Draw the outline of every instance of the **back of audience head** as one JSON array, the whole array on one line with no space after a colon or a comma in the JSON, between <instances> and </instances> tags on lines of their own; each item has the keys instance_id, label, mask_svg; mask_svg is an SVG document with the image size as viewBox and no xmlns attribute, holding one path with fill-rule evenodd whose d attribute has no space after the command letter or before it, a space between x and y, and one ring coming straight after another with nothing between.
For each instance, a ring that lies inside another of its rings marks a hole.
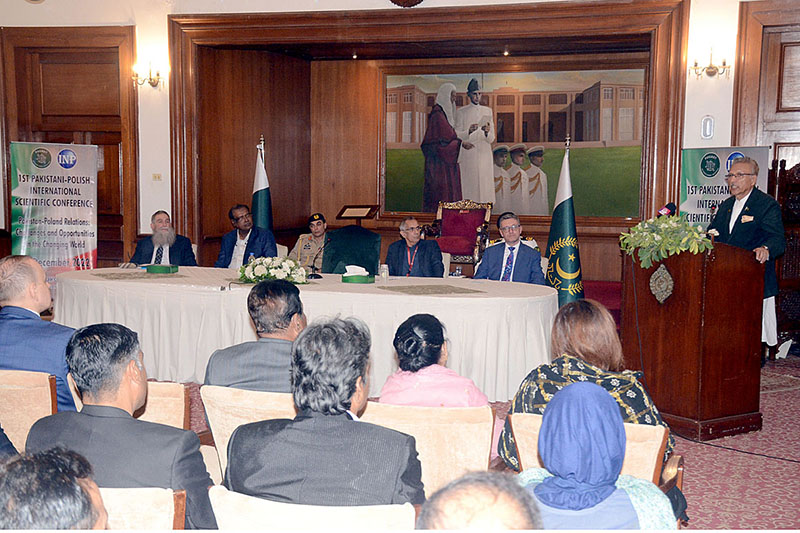
<instances>
[{"instance_id":1,"label":"back of audience head","mask_svg":"<svg viewBox=\"0 0 800 533\"><path fill-rule=\"evenodd\" d=\"M398 363L400 368L405 371L415 372L421 369L434 364L445 365L447 357L447 349L443 325L435 316L428 314L417 314L410 317L399 326L396 332L393 343L395 349L398 356Z\"/></svg>"},{"instance_id":2,"label":"back of audience head","mask_svg":"<svg viewBox=\"0 0 800 533\"><path fill-rule=\"evenodd\" d=\"M338 318L317 320L308 326L297 338L292 349L291 375L293 398L298 411L309 410L329 415L343 414L347 409L356 414L366 405L367 393L367 375L371 342L369 330L362 321L354 317L344 319Z\"/></svg>"},{"instance_id":3,"label":"back of audience head","mask_svg":"<svg viewBox=\"0 0 800 533\"><path fill-rule=\"evenodd\" d=\"M620 371L624 369L623 353L613 317L603 305L591 299L582 299L563 305L556 315L552 329L551 342L551 354L553 359L566 354L579 358L605 371Z\"/></svg>"},{"instance_id":4,"label":"back of audience head","mask_svg":"<svg viewBox=\"0 0 800 533\"><path fill-rule=\"evenodd\" d=\"M425 502L417 519L417 529L476 529L491 530L514 529L541 529L542 525L537 504L529 492L519 484L513 475L490 472L473 472L453 481L439 490Z\"/></svg>"},{"instance_id":5,"label":"back of audience head","mask_svg":"<svg viewBox=\"0 0 800 533\"><path fill-rule=\"evenodd\" d=\"M79 328L72 336L66 348L66 361L77 387L81 393L95 399L108 395L114 396L119 389L124 375L127 369L140 372L146 385L146 378L142 361L138 335L126 327L119 324L102 323Z\"/></svg>"},{"instance_id":6,"label":"back of audience head","mask_svg":"<svg viewBox=\"0 0 800 533\"><path fill-rule=\"evenodd\" d=\"M0 464L0 529L105 529L107 525L107 514L98 488L92 477L92 468L88 461L77 453L59 448L15 457Z\"/></svg>"},{"instance_id":7,"label":"back of audience head","mask_svg":"<svg viewBox=\"0 0 800 533\"><path fill-rule=\"evenodd\" d=\"M251 290L248 297L248 309L250 316L254 323L259 336L281 336L293 341L306 325L306 321L298 288L293 284L284 280L267 280L256 284Z\"/></svg>"},{"instance_id":8,"label":"back of audience head","mask_svg":"<svg viewBox=\"0 0 800 533\"><path fill-rule=\"evenodd\" d=\"M34 258L23 255L10 255L0 259L0 306L14 305L21 306L40 312L50 307L51 303L49 288L43 268L39 264Z\"/></svg>"}]
</instances>

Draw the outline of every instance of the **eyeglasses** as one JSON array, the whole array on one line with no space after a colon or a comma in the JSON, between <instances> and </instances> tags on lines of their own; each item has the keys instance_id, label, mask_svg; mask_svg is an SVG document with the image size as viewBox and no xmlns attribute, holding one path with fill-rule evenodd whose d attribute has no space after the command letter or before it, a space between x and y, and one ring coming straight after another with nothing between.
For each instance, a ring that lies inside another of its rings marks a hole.
<instances>
[{"instance_id":1,"label":"eyeglasses","mask_svg":"<svg viewBox=\"0 0 800 533\"><path fill-rule=\"evenodd\" d=\"M519 224L514 224L516 225L512 225L504 227L500 227L499 230L500 232L515 231L519 230L523 227Z\"/></svg>"},{"instance_id":2,"label":"eyeglasses","mask_svg":"<svg viewBox=\"0 0 800 533\"><path fill-rule=\"evenodd\" d=\"M724 176L726 180L729 180L733 178L740 179L745 176L754 176L758 174L752 173L729 173Z\"/></svg>"},{"instance_id":3,"label":"eyeglasses","mask_svg":"<svg viewBox=\"0 0 800 533\"><path fill-rule=\"evenodd\" d=\"M412 227L408 227L403 230L401 230L399 231L406 232L416 232L421 230L423 228L420 226L416 226Z\"/></svg>"},{"instance_id":4,"label":"eyeglasses","mask_svg":"<svg viewBox=\"0 0 800 533\"><path fill-rule=\"evenodd\" d=\"M246 214L239 217L235 218L235 222L239 223L238 222L244 219L251 218L252 216L251 212Z\"/></svg>"}]
</instances>

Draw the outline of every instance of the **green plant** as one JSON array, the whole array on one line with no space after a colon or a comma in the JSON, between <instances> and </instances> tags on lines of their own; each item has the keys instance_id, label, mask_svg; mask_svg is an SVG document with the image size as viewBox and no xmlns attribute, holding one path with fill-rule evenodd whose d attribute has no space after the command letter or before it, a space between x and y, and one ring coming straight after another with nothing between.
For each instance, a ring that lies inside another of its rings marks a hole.
<instances>
[{"instance_id":1,"label":"green plant","mask_svg":"<svg viewBox=\"0 0 800 533\"><path fill-rule=\"evenodd\" d=\"M647 268L669 256L679 254L687 251L696 254L713 248L713 244L700 225L693 226L680 214L670 216L653 218L643 221L631 228L629 233L621 233L620 238L620 248L629 255L633 255L638 249L638 257L642 267Z\"/></svg>"}]
</instances>

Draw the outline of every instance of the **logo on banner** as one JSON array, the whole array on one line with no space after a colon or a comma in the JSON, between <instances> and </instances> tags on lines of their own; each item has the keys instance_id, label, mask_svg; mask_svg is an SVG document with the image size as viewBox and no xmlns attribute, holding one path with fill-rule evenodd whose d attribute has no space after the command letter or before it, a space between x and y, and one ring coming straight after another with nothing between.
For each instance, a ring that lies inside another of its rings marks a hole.
<instances>
[{"instance_id":1,"label":"logo on banner","mask_svg":"<svg viewBox=\"0 0 800 533\"><path fill-rule=\"evenodd\" d=\"M62 168L69 169L73 167L77 162L77 158L76 153L69 149L65 149L60 151L57 157L58 163Z\"/></svg>"},{"instance_id":2,"label":"logo on banner","mask_svg":"<svg viewBox=\"0 0 800 533\"><path fill-rule=\"evenodd\" d=\"M733 151L728 157L726 161L726 171L729 171L733 160L745 157L743 153L738 151Z\"/></svg>"},{"instance_id":3,"label":"logo on banner","mask_svg":"<svg viewBox=\"0 0 800 533\"><path fill-rule=\"evenodd\" d=\"M721 164L719 157L714 152L709 152L703 156L700 162L700 172L707 178L712 178L718 174Z\"/></svg>"},{"instance_id":4,"label":"logo on banner","mask_svg":"<svg viewBox=\"0 0 800 533\"><path fill-rule=\"evenodd\" d=\"M47 149L43 148L37 148L32 152L31 156L31 160L34 165L39 168L45 168L49 166L51 162L51 154Z\"/></svg>"}]
</instances>

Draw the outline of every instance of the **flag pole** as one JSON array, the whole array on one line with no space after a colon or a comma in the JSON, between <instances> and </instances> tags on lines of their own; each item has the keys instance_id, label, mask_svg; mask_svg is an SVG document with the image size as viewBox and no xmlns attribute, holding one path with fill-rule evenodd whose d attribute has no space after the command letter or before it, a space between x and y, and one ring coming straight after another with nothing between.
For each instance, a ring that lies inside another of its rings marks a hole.
<instances>
[{"instance_id":1,"label":"flag pole","mask_svg":"<svg viewBox=\"0 0 800 533\"><path fill-rule=\"evenodd\" d=\"M262 157L262 161L266 171L265 145L265 139L263 134L261 134L260 137L259 144L258 142L257 148L260 152Z\"/></svg>"},{"instance_id":2,"label":"flag pole","mask_svg":"<svg viewBox=\"0 0 800 533\"><path fill-rule=\"evenodd\" d=\"M272 208L271 197L268 178L266 170L265 141L264 135L261 133L257 149L257 163L255 171L252 204L253 223L256 227L272 231L273 225Z\"/></svg>"}]
</instances>

